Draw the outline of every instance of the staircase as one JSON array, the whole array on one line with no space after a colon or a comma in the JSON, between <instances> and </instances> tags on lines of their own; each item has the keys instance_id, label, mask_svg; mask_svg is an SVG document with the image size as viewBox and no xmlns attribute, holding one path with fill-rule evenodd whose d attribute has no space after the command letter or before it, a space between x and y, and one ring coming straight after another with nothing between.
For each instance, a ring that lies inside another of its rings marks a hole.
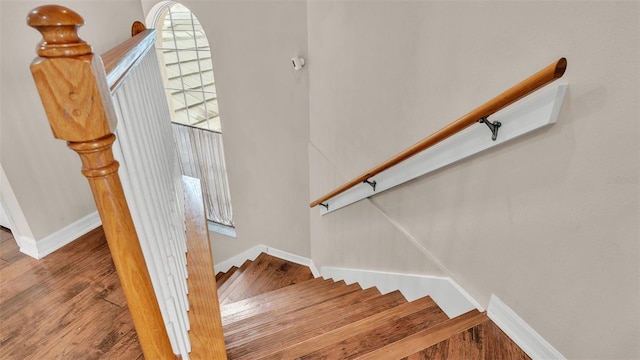
<instances>
[{"instance_id":1,"label":"staircase","mask_svg":"<svg viewBox=\"0 0 640 360\"><path fill-rule=\"evenodd\" d=\"M452 319L447 316L429 296L409 302L397 291L382 295L376 288L363 289L358 285L314 277L307 267L293 263L263 253L255 259L216 276L228 359L437 359L492 359L529 359L486 315L475 310Z\"/></svg>"}]
</instances>

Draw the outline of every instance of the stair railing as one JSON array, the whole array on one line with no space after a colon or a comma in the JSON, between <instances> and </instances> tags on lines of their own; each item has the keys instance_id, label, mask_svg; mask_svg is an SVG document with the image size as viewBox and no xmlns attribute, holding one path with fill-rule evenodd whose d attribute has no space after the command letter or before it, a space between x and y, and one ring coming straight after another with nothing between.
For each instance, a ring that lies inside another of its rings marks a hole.
<instances>
[{"instance_id":1,"label":"stair railing","mask_svg":"<svg viewBox=\"0 0 640 360\"><path fill-rule=\"evenodd\" d=\"M476 123L484 123L491 129L494 141L500 125L492 123L488 120L489 116L532 93L538 89L562 77L566 69L567 63L566 58L560 58L554 62L470 112L394 156L311 202L310 207L321 205L328 209L326 201L362 183L367 183L375 189L375 181L369 181L372 177L430 148Z\"/></svg>"},{"instance_id":2,"label":"stair railing","mask_svg":"<svg viewBox=\"0 0 640 360\"><path fill-rule=\"evenodd\" d=\"M85 23L82 17L69 9L54 4L35 8L27 17L28 24L42 33L43 39L37 49L38 58L33 61L31 70L55 138L66 140L69 147L78 153L82 161L82 172L89 181L113 259L145 358L150 359L188 359L191 351L189 309L189 298L198 294L187 294L187 244L185 232L184 192L160 70L153 47L155 40L155 31L141 29L138 22L131 33L140 33L103 55L105 66L101 57L93 54L91 46L77 36L77 28ZM202 358L226 359L217 295L213 286L213 293L208 292L208 306L214 306L213 315L207 307L205 323L212 326L215 336L204 341L206 355L191 355ZM197 275L210 278L215 286L215 276L211 258L210 271ZM196 340L200 350L202 341Z\"/></svg>"}]
</instances>

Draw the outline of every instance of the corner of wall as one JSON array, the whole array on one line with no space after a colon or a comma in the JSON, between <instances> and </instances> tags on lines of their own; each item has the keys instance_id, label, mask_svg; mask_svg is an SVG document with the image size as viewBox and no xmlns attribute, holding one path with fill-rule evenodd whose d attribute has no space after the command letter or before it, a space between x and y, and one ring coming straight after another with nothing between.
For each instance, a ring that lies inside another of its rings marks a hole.
<instances>
[{"instance_id":1,"label":"corner of wall","mask_svg":"<svg viewBox=\"0 0 640 360\"><path fill-rule=\"evenodd\" d=\"M50 254L75 240L85 234L101 225L101 221L97 211L92 213L57 231L39 240L36 240L30 237L14 234L21 252L36 259L40 259Z\"/></svg>"}]
</instances>

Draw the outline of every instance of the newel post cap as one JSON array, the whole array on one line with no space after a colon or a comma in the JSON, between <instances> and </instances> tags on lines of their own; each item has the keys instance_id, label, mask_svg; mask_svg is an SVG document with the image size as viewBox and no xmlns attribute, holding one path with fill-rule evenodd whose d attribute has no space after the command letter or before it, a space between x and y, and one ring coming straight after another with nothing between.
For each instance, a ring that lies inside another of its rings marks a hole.
<instances>
[{"instance_id":1,"label":"newel post cap","mask_svg":"<svg viewBox=\"0 0 640 360\"><path fill-rule=\"evenodd\" d=\"M44 5L34 9L27 15L27 24L37 30L42 34L43 38L37 47L37 54L42 57L73 57L92 53L92 47L79 37L77 32L79 27L84 25L84 19L78 14L72 10L62 6L56 5Z\"/></svg>"},{"instance_id":2,"label":"newel post cap","mask_svg":"<svg viewBox=\"0 0 640 360\"><path fill-rule=\"evenodd\" d=\"M56 5L45 5L32 10L27 17L28 25L38 30L43 36L42 42L38 44L37 51L39 57L34 60L30 67L54 136L59 139L74 142L80 142L101 138L110 134L116 125L116 117L101 57L93 55L91 46L77 36L77 28L85 23L82 17L70 9Z\"/></svg>"}]
</instances>

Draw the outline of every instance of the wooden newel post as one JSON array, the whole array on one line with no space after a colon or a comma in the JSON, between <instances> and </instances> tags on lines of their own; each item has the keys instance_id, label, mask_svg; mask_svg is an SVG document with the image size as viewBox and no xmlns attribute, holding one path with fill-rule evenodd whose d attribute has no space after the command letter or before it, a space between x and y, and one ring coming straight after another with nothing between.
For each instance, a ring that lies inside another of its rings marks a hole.
<instances>
[{"instance_id":1,"label":"wooden newel post","mask_svg":"<svg viewBox=\"0 0 640 360\"><path fill-rule=\"evenodd\" d=\"M78 153L82 161L82 172L89 181L102 222L108 243L127 301L144 355L148 359L175 359L151 281L118 175L118 162L114 160L112 148L116 118L101 58L93 54L91 46L78 37L77 28L85 23L82 17L66 8L54 4L35 8L27 17L27 23L42 33L44 39L37 47L38 56L31 65L31 70L55 138L66 140L69 147Z\"/></svg>"}]
</instances>

